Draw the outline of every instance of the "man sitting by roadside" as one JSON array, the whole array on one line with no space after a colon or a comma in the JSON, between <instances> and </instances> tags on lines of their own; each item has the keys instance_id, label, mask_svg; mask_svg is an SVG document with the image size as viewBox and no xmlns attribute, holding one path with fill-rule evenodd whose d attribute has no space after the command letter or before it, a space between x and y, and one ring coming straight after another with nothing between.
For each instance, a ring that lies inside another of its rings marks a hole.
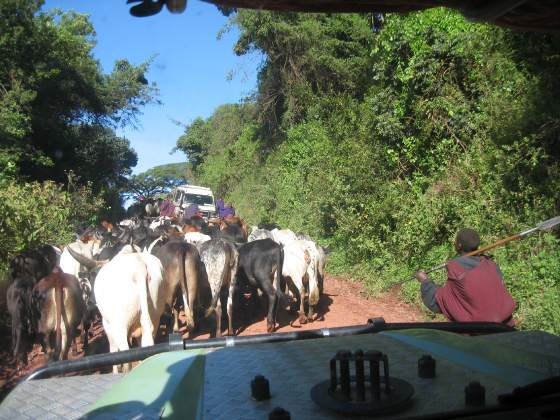
<instances>
[{"instance_id":1,"label":"man sitting by roadside","mask_svg":"<svg viewBox=\"0 0 560 420\"><path fill-rule=\"evenodd\" d=\"M512 314L516 306L515 302L505 287L500 269L495 262L485 255L467 256L464 255L479 248L480 238L477 232L471 229L463 229L458 232L455 242L455 248L459 256L447 263L448 278L444 286L439 287L422 271L418 271L415 275L421 285L422 300L431 311L444 314L451 321L467 322L472 321L481 321L503 323L514 326Z\"/></svg>"}]
</instances>

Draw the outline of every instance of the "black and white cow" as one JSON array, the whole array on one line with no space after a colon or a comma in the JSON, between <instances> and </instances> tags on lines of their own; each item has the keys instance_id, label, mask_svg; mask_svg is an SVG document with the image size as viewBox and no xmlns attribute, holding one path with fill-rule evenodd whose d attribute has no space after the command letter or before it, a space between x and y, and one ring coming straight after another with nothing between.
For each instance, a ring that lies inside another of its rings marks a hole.
<instances>
[{"instance_id":1,"label":"black and white cow","mask_svg":"<svg viewBox=\"0 0 560 420\"><path fill-rule=\"evenodd\" d=\"M237 250L233 243L223 239L218 238L203 242L197 245L212 294L212 298L210 307L205 314L208 316L214 312L216 319L216 330L215 335L220 338L221 334L222 302L227 296L228 332L229 335L234 335L233 324L233 300L236 287L236 274L238 266L238 259L239 255Z\"/></svg>"}]
</instances>

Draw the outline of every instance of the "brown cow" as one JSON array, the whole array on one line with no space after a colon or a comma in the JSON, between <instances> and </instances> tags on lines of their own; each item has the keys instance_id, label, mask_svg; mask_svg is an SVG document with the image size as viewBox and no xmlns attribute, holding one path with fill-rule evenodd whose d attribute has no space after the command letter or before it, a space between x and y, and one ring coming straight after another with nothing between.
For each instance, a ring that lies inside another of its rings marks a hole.
<instances>
[{"instance_id":1,"label":"brown cow","mask_svg":"<svg viewBox=\"0 0 560 420\"><path fill-rule=\"evenodd\" d=\"M46 342L52 350L50 357L55 360L63 360L67 359L69 347L77 335L77 330L85 312L85 307L78 279L74 276L62 272L59 268L55 268L52 273L40 280L34 287L34 292L42 296L44 300L41 305L41 314L38 325L38 332L42 334L45 340L42 347ZM52 345L52 334L55 334L55 346Z\"/></svg>"},{"instance_id":2,"label":"brown cow","mask_svg":"<svg viewBox=\"0 0 560 420\"><path fill-rule=\"evenodd\" d=\"M246 242L248 237L249 225L242 219L239 216L229 215L222 220L220 227L220 231L229 231L227 236L236 236L235 233L236 228L241 229L243 238L243 241L237 240L233 242Z\"/></svg>"},{"instance_id":3,"label":"brown cow","mask_svg":"<svg viewBox=\"0 0 560 420\"><path fill-rule=\"evenodd\" d=\"M176 241L172 241L167 243L155 252L155 256L159 258L163 266L164 282L177 284L183 298L184 310L186 321L187 331L192 331L195 327L195 305L197 305L197 301L199 281L199 273L201 269L201 261L198 251L195 246L187 243ZM177 314L175 314L175 321L174 330L178 330L178 325ZM177 280L173 283L171 279Z\"/></svg>"}]
</instances>

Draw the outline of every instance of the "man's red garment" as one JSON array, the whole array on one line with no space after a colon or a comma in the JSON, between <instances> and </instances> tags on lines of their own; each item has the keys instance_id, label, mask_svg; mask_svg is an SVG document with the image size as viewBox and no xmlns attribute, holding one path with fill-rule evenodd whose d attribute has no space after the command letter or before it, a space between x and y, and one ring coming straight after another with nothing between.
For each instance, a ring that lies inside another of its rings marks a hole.
<instances>
[{"instance_id":1,"label":"man's red garment","mask_svg":"<svg viewBox=\"0 0 560 420\"><path fill-rule=\"evenodd\" d=\"M486 257L480 257L480 263L472 269L466 269L458 262L454 260L447 263L448 279L445 285L436 290L435 295L436 300L443 314L452 321L466 322L471 321L481 321L513 324L511 317L516 306L515 302L505 287L500 274L495 263Z\"/></svg>"}]
</instances>

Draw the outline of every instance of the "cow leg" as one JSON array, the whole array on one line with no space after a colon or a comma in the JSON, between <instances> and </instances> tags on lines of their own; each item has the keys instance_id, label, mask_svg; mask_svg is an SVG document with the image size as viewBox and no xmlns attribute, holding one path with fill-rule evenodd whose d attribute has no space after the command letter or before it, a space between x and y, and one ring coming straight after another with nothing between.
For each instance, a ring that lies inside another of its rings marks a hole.
<instances>
[{"instance_id":1,"label":"cow leg","mask_svg":"<svg viewBox=\"0 0 560 420\"><path fill-rule=\"evenodd\" d=\"M59 359L62 360L67 360L69 350L72 339L70 334L66 327L62 328L61 329L61 354L59 355Z\"/></svg>"},{"instance_id":2,"label":"cow leg","mask_svg":"<svg viewBox=\"0 0 560 420\"><path fill-rule=\"evenodd\" d=\"M86 314L83 319L82 322L82 329L83 327L82 336L83 347L84 353L88 349L89 345L89 330L91 326L90 315Z\"/></svg>"},{"instance_id":3,"label":"cow leg","mask_svg":"<svg viewBox=\"0 0 560 420\"><path fill-rule=\"evenodd\" d=\"M75 356L78 354L78 350L77 341L75 337L73 338L71 338L70 341L71 354Z\"/></svg>"},{"instance_id":4,"label":"cow leg","mask_svg":"<svg viewBox=\"0 0 560 420\"><path fill-rule=\"evenodd\" d=\"M323 294L323 284L324 278L323 274L320 274L320 272L317 276L318 282L318 286L320 295Z\"/></svg>"},{"instance_id":5,"label":"cow leg","mask_svg":"<svg viewBox=\"0 0 560 420\"><path fill-rule=\"evenodd\" d=\"M299 315L299 323L303 325L307 323L307 320L305 312L305 288L302 281L302 284L299 290L300 298L300 309L298 313Z\"/></svg>"},{"instance_id":6,"label":"cow leg","mask_svg":"<svg viewBox=\"0 0 560 420\"><path fill-rule=\"evenodd\" d=\"M117 351L129 350L128 337L128 332L125 327L116 331L115 344L117 348ZM122 372L125 373L129 372L132 368L131 363L127 363L122 365ZM153 345L153 338L151 335L147 335L152 342L152 344L147 345ZM144 343L144 339L145 335L143 329L142 338L142 343ZM115 365L113 369L115 372ZM150 324L151 326L151 321Z\"/></svg>"},{"instance_id":7,"label":"cow leg","mask_svg":"<svg viewBox=\"0 0 560 420\"><path fill-rule=\"evenodd\" d=\"M221 296L219 296L214 312L216 319L216 327L215 336L217 337L221 337L221 329L222 309ZM220 293L220 291L217 292Z\"/></svg>"},{"instance_id":8,"label":"cow leg","mask_svg":"<svg viewBox=\"0 0 560 420\"><path fill-rule=\"evenodd\" d=\"M176 298L175 300L171 307L171 314L173 322L172 332L178 332L179 330L179 309L177 303L178 298L177 300Z\"/></svg>"},{"instance_id":9,"label":"cow leg","mask_svg":"<svg viewBox=\"0 0 560 420\"><path fill-rule=\"evenodd\" d=\"M173 329L174 327L174 318L173 306L168 304L167 303L164 311L162 315L162 319L164 323L166 330L166 334L169 334L175 331Z\"/></svg>"},{"instance_id":10,"label":"cow leg","mask_svg":"<svg viewBox=\"0 0 560 420\"><path fill-rule=\"evenodd\" d=\"M185 276L184 281L180 281L183 295L187 328L187 331L194 331L195 325L194 309L196 305L196 300L198 292L198 268L193 258L186 258L184 262Z\"/></svg>"},{"instance_id":11,"label":"cow leg","mask_svg":"<svg viewBox=\"0 0 560 420\"><path fill-rule=\"evenodd\" d=\"M109 349L110 353L113 353L118 351L119 350L114 339L113 332L108 323L103 319L102 321L104 330L106 335L109 342ZM119 365L113 365L113 374L115 374L119 373L118 366Z\"/></svg>"},{"instance_id":12,"label":"cow leg","mask_svg":"<svg viewBox=\"0 0 560 420\"><path fill-rule=\"evenodd\" d=\"M308 322L313 322L314 310L313 306L310 303L308 309L307 318Z\"/></svg>"},{"instance_id":13,"label":"cow leg","mask_svg":"<svg viewBox=\"0 0 560 420\"><path fill-rule=\"evenodd\" d=\"M47 346L46 341L45 334L41 333L38 333L38 339L39 343L41 346L41 350L45 355L47 352Z\"/></svg>"},{"instance_id":14,"label":"cow leg","mask_svg":"<svg viewBox=\"0 0 560 420\"><path fill-rule=\"evenodd\" d=\"M278 303L278 298L276 292L273 287L271 282L266 282L262 282L262 287L264 292L268 298L268 303L267 326L267 332L271 333L275 330L276 326L276 315Z\"/></svg>"},{"instance_id":15,"label":"cow leg","mask_svg":"<svg viewBox=\"0 0 560 420\"><path fill-rule=\"evenodd\" d=\"M187 296L187 293L183 292L182 294L184 305L185 320L186 320L187 331L192 331L194 328L194 317L192 305L188 304L190 303Z\"/></svg>"},{"instance_id":16,"label":"cow leg","mask_svg":"<svg viewBox=\"0 0 560 420\"><path fill-rule=\"evenodd\" d=\"M23 342L22 335L22 328L16 328L12 330L13 335L12 336L14 341L13 352L14 359L18 359L18 355L24 364L27 364L27 356L26 349L22 349Z\"/></svg>"},{"instance_id":17,"label":"cow leg","mask_svg":"<svg viewBox=\"0 0 560 420\"><path fill-rule=\"evenodd\" d=\"M140 279L136 283L138 287L137 287L140 304L140 324L142 328L142 334L141 343L142 347L154 345L154 330L155 330L150 314L148 304L147 279ZM126 349L128 349L128 331L124 331L124 334L120 333L117 335L118 339L122 340L121 335L124 336L124 342L117 342L120 351L124 348L120 347L125 343Z\"/></svg>"},{"instance_id":18,"label":"cow leg","mask_svg":"<svg viewBox=\"0 0 560 420\"><path fill-rule=\"evenodd\" d=\"M195 323L194 310L197 303L198 289L198 277L197 268L194 267L194 263L192 263L193 267L189 270L189 274L187 288L188 295L189 301L188 300L189 306L189 311L191 322L191 329L194 330L195 328Z\"/></svg>"},{"instance_id":19,"label":"cow leg","mask_svg":"<svg viewBox=\"0 0 560 420\"><path fill-rule=\"evenodd\" d=\"M228 335L232 336L236 334L234 334L233 325L233 299L236 287L235 281L232 277L232 280L229 286L228 293L227 304L228 326Z\"/></svg>"}]
</instances>

